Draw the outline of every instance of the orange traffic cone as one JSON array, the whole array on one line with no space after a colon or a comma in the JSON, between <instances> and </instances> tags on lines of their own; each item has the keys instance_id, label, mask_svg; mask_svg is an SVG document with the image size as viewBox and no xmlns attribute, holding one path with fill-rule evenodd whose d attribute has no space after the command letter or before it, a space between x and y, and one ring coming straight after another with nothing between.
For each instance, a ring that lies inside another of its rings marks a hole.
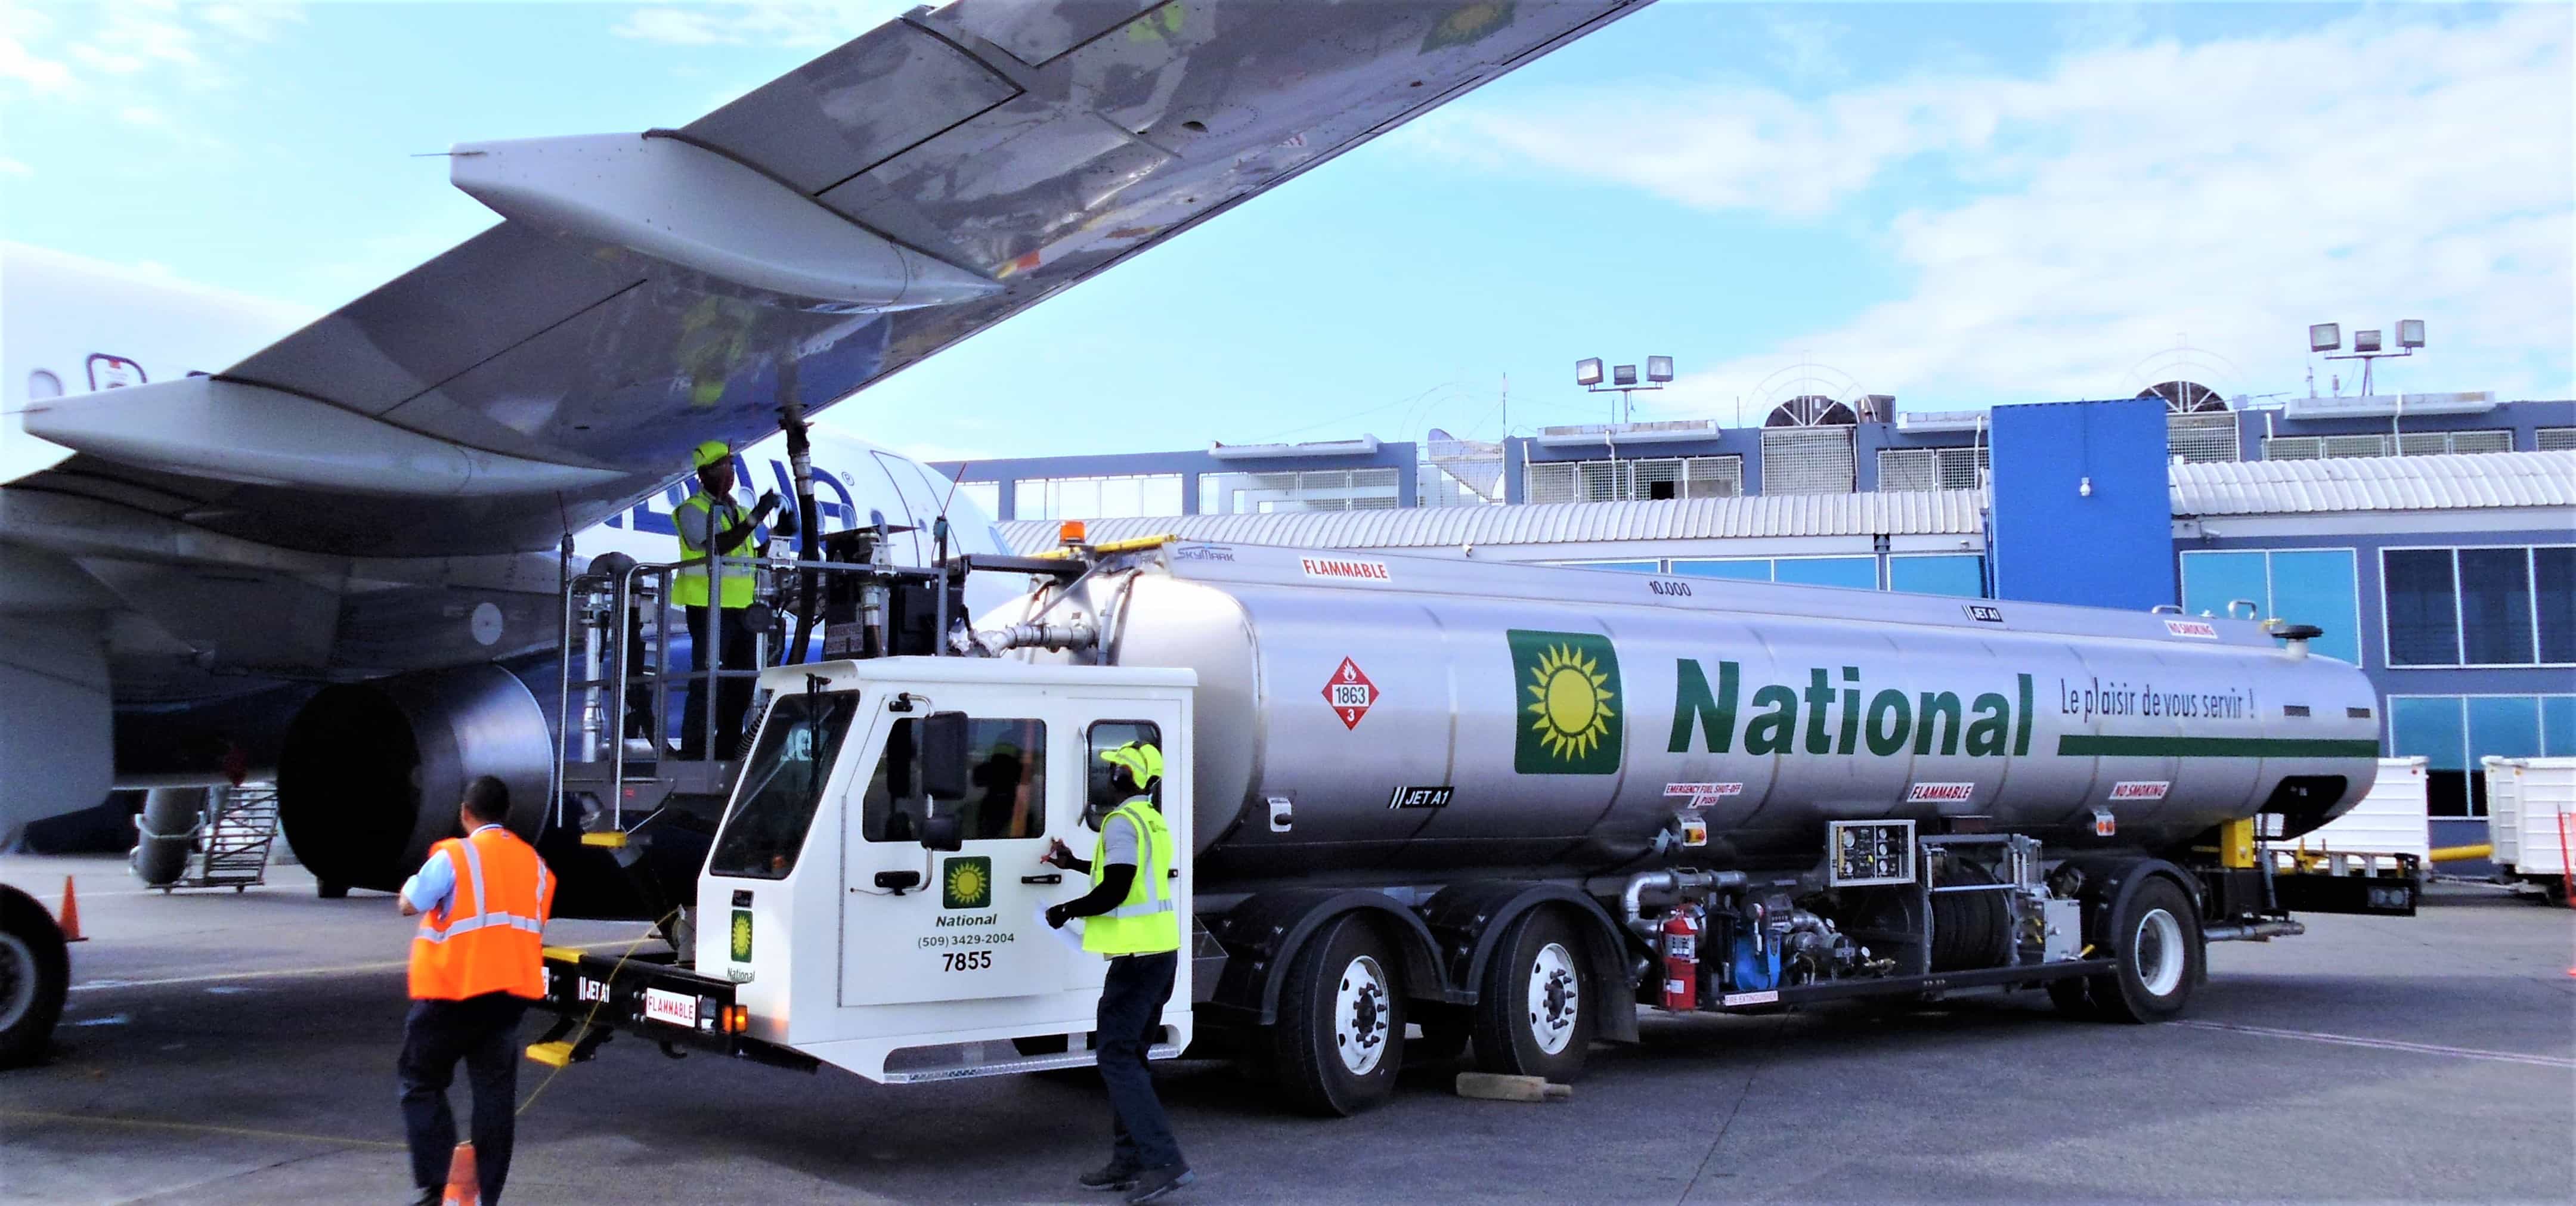
<instances>
[{"instance_id":1,"label":"orange traffic cone","mask_svg":"<svg viewBox=\"0 0 2576 1206\"><path fill-rule=\"evenodd\" d=\"M81 933L73 878L67 874L64 887L58 923L66 942L77 942L86 940Z\"/></svg>"},{"instance_id":2,"label":"orange traffic cone","mask_svg":"<svg viewBox=\"0 0 2576 1206\"><path fill-rule=\"evenodd\" d=\"M448 1180L442 1199L442 1206L476 1206L479 1202L479 1184L472 1142L468 1141L457 1144L452 1156Z\"/></svg>"}]
</instances>

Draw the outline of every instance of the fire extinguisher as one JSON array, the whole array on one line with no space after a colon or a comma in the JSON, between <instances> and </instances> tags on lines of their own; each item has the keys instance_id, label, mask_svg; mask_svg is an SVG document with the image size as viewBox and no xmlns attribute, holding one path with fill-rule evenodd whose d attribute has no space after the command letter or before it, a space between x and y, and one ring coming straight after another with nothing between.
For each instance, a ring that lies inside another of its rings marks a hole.
<instances>
[{"instance_id":1,"label":"fire extinguisher","mask_svg":"<svg viewBox=\"0 0 2576 1206\"><path fill-rule=\"evenodd\" d=\"M1696 1009L1698 980L1696 950L1699 928L1692 909L1677 905L1668 914L1661 931L1664 972L1663 1009L1684 1013Z\"/></svg>"}]
</instances>

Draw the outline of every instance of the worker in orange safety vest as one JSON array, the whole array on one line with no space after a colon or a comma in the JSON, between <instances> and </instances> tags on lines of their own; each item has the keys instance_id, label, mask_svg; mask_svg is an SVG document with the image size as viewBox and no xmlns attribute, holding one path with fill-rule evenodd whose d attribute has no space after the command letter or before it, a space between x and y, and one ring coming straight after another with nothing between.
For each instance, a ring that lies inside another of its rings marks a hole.
<instances>
[{"instance_id":1,"label":"worker in orange safety vest","mask_svg":"<svg viewBox=\"0 0 2576 1206\"><path fill-rule=\"evenodd\" d=\"M458 1129L446 1094L458 1061L466 1063L472 1108L470 1127L481 1203L497 1204L506 1178L513 1140L519 1022L528 1004L545 996L541 932L550 912L555 880L534 848L504 827L510 808L507 786L488 774L469 782L459 809L465 837L441 839L398 895L401 914L423 918L412 940L409 967L410 1006L398 1068L403 1116L419 1203L438 1203L446 1183Z\"/></svg>"}]
</instances>

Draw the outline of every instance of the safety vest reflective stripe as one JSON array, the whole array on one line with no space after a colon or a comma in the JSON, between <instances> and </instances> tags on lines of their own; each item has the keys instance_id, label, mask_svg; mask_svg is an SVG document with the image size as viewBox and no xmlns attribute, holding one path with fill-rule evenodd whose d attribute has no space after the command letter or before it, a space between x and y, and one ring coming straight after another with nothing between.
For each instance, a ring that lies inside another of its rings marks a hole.
<instances>
[{"instance_id":1,"label":"safety vest reflective stripe","mask_svg":"<svg viewBox=\"0 0 2576 1206\"><path fill-rule=\"evenodd\" d=\"M542 933L545 922L543 917L526 917L486 909L485 884L480 852L470 839L459 844L465 861L458 888L470 884L475 908L473 916L455 919L443 927L432 923L432 914L424 914L417 937L430 942L443 942L449 937L492 926L504 925L531 933ZM537 899L542 903L550 896L550 873L540 859L537 869Z\"/></svg>"},{"instance_id":2,"label":"safety vest reflective stripe","mask_svg":"<svg viewBox=\"0 0 2576 1206\"><path fill-rule=\"evenodd\" d=\"M1132 800L1118 808L1112 815L1125 816L1136 832L1139 854L1138 877L1148 896L1144 902L1121 905L1110 910L1107 916L1120 918L1148 916L1173 911L1175 906L1171 898L1166 876L1157 873L1153 835L1138 810L1148 806Z\"/></svg>"}]
</instances>

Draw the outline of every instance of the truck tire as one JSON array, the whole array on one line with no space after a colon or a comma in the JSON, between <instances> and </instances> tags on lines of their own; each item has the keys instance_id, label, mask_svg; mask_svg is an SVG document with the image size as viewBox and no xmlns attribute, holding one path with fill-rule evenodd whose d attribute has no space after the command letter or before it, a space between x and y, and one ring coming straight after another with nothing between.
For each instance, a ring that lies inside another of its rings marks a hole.
<instances>
[{"instance_id":1,"label":"truck tire","mask_svg":"<svg viewBox=\"0 0 2576 1206\"><path fill-rule=\"evenodd\" d=\"M1539 907L1515 920L1499 942L1487 967L1473 1014L1474 1059L1479 1070L1510 1075L1538 1076L1552 1082L1569 1083L1581 1074L1596 1029L1599 1004L1585 971L1586 957L1583 937L1559 909Z\"/></svg>"},{"instance_id":2,"label":"truck tire","mask_svg":"<svg viewBox=\"0 0 2576 1206\"><path fill-rule=\"evenodd\" d=\"M2087 993L2091 1006L2102 1016L2136 1025L2164 1021L2183 1010L2201 973L2205 951L2196 911L2186 893L2169 879L2158 876L2136 885L2103 932L2111 955L2118 963L2114 971L2088 978Z\"/></svg>"},{"instance_id":3,"label":"truck tire","mask_svg":"<svg viewBox=\"0 0 2576 1206\"><path fill-rule=\"evenodd\" d=\"M346 899L350 887L346 883L316 878L316 894L319 899Z\"/></svg>"},{"instance_id":4,"label":"truck tire","mask_svg":"<svg viewBox=\"0 0 2576 1206\"><path fill-rule=\"evenodd\" d=\"M1336 920L1303 947L1291 965L1280 996L1277 1024L1272 1028L1270 1064L1290 1098L1302 1108L1324 1116L1348 1116L1377 1105L1392 1095L1405 1047L1404 989L1394 951L1365 919L1348 914Z\"/></svg>"},{"instance_id":5,"label":"truck tire","mask_svg":"<svg viewBox=\"0 0 2576 1206\"><path fill-rule=\"evenodd\" d=\"M32 898L12 888L0 885L0 1069L29 1065L43 1055L62 1010L68 986L69 968L66 940L54 917Z\"/></svg>"}]
</instances>

